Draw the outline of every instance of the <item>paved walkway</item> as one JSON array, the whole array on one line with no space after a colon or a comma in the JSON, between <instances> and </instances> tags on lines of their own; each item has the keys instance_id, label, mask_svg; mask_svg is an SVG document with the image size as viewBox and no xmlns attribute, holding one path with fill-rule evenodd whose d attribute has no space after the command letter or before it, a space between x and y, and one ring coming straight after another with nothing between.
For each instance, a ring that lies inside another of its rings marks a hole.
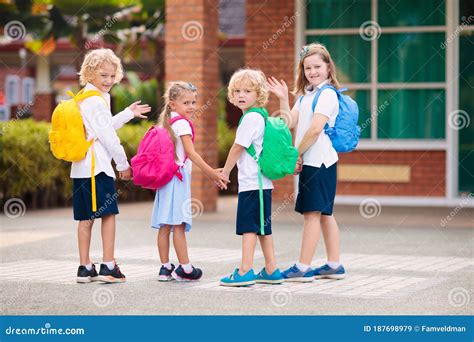
<instances>
[{"instance_id":1,"label":"paved walkway","mask_svg":"<svg viewBox=\"0 0 474 342\"><path fill-rule=\"evenodd\" d=\"M387 315L398 314L472 314L474 306L472 302L474 209L444 208L400 208L378 207L371 211L356 207L337 207L335 214L341 229L342 260L349 274L345 280L318 280L308 284L286 283L278 286L256 285L249 288L225 288L218 285L218 279L233 270L240 260L240 240L234 233L235 197L220 198L218 213L197 213L189 240L191 262L203 269L205 275L201 281L193 283L160 283L156 281L159 264L156 248L156 232L148 227L152 203L123 204L118 219L116 257L128 279L126 284L76 284L77 248L75 223L71 219L71 209L26 212L18 218L0 217L0 266L2 314L214 314L336 314ZM288 266L297 259L301 236L302 217L292 211L292 205L274 204L273 227L277 258L281 269ZM101 261L100 229L96 222L92 247L93 261ZM324 263L324 245L320 244L313 266ZM256 253L256 269L263 267L263 257L259 248Z\"/></svg>"}]
</instances>

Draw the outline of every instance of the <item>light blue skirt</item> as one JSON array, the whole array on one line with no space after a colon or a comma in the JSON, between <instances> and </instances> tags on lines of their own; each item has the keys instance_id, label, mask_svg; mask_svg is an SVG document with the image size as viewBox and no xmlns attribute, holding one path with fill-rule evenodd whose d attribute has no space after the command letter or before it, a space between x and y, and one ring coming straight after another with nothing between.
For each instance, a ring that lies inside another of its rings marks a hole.
<instances>
[{"instance_id":1,"label":"light blue skirt","mask_svg":"<svg viewBox=\"0 0 474 342\"><path fill-rule=\"evenodd\" d=\"M180 169L183 176L183 181L179 180L175 175L170 182L156 192L152 215L151 224L152 228L158 229L167 225L180 225L184 223L186 232L190 231L192 224L191 191L191 175L184 169Z\"/></svg>"}]
</instances>

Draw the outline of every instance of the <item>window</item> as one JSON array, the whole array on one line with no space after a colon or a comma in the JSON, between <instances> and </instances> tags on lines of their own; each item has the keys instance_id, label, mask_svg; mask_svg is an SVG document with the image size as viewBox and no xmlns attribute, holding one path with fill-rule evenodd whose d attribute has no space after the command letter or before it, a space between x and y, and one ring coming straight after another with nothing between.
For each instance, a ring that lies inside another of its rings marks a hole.
<instances>
[{"instance_id":1,"label":"window","mask_svg":"<svg viewBox=\"0 0 474 342\"><path fill-rule=\"evenodd\" d=\"M415 3L411 0L392 1L388 0L308 0L305 37L306 43L319 42L327 46L336 64L339 82L350 89L349 94L355 98L360 108L359 123L362 129L361 138L372 141L392 139L445 140L446 106L446 48L442 47L446 39L446 0L427 0ZM364 31L369 25L371 30Z\"/></svg>"},{"instance_id":2,"label":"window","mask_svg":"<svg viewBox=\"0 0 474 342\"><path fill-rule=\"evenodd\" d=\"M20 98L20 77L16 75L7 75L5 81L5 103L11 106L20 104L21 99Z\"/></svg>"},{"instance_id":3,"label":"window","mask_svg":"<svg viewBox=\"0 0 474 342\"><path fill-rule=\"evenodd\" d=\"M22 79L22 103L25 104L31 104L34 102L35 86L35 81L33 78L27 77Z\"/></svg>"},{"instance_id":4,"label":"window","mask_svg":"<svg viewBox=\"0 0 474 342\"><path fill-rule=\"evenodd\" d=\"M474 89L474 65L473 61L474 51L474 3L469 0L461 0L460 5L460 25L466 25L460 33L459 40L459 89L459 124L461 129L459 131L459 150L458 161L459 167L458 171L459 181L459 191L466 193L474 193L474 103L473 99Z\"/></svg>"}]
</instances>

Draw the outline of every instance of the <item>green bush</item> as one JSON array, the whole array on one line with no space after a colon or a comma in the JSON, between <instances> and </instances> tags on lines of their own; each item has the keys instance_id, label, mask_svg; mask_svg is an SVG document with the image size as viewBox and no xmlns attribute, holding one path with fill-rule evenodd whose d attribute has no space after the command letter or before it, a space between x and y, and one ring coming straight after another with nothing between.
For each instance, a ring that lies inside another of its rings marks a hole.
<instances>
[{"instance_id":1,"label":"green bush","mask_svg":"<svg viewBox=\"0 0 474 342\"><path fill-rule=\"evenodd\" d=\"M55 159L49 150L48 135L51 123L39 122L28 119L26 120L14 120L0 123L0 146L0 194L3 201L13 197L20 198L24 201L28 208L45 208L70 204L72 193L72 182L70 178L70 163ZM136 125L126 125L117 131L128 157L131 158L136 152L138 144L151 123L143 122ZM152 193L134 186L131 182L125 182L117 181L118 188L122 190L119 200L133 200L148 199L152 197Z\"/></svg>"},{"instance_id":2,"label":"green bush","mask_svg":"<svg viewBox=\"0 0 474 342\"><path fill-rule=\"evenodd\" d=\"M113 107L115 112L120 112L132 103L136 101L141 100L143 104L150 104L152 111L147 115L151 121L156 121L158 110L161 104L161 99L158 99L157 93L158 91L158 84L156 80L152 79L145 81L140 80L136 73L132 72L126 72L126 74L129 84L118 84L113 87L111 92L113 101ZM136 119L134 123L139 122Z\"/></svg>"}]
</instances>

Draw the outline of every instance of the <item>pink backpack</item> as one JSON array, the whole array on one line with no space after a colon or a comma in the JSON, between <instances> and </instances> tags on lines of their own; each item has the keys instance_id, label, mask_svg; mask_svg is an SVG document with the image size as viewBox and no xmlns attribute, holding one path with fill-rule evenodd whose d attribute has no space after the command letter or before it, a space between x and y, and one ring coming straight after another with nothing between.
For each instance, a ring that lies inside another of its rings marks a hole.
<instances>
[{"instance_id":1,"label":"pink backpack","mask_svg":"<svg viewBox=\"0 0 474 342\"><path fill-rule=\"evenodd\" d=\"M182 181L183 177L175 160L175 154L173 142L166 129L156 126L152 126L145 135L139 145L137 153L131 160L131 164L133 175L133 183L147 189L157 190L165 185L176 175ZM190 124L192 132L192 139L194 143L194 130L192 122L181 116L177 116L170 120L170 125L179 120L185 120ZM184 162L188 159L186 157Z\"/></svg>"}]
</instances>

